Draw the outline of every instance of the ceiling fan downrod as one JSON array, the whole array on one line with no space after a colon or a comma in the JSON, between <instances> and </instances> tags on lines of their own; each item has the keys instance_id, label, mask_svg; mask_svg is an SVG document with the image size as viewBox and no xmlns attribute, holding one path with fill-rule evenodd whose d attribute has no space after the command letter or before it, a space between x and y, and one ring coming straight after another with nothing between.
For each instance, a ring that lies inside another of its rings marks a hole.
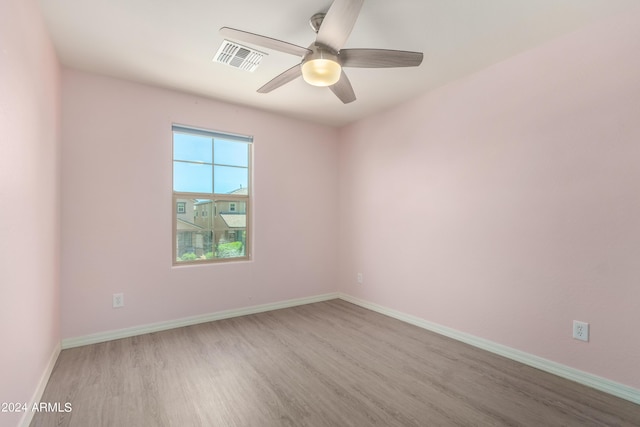
<instances>
[{"instance_id":1,"label":"ceiling fan downrod","mask_svg":"<svg viewBox=\"0 0 640 427\"><path fill-rule=\"evenodd\" d=\"M315 33L319 33L318 32L323 21L326 15L326 13L320 12L315 14L310 18L309 23L311 27Z\"/></svg>"}]
</instances>

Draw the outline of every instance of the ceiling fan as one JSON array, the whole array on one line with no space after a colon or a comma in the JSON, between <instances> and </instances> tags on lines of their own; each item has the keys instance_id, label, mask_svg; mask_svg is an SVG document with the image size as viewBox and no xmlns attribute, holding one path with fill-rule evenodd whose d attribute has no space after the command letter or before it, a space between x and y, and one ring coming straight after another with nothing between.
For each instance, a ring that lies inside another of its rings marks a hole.
<instances>
[{"instance_id":1,"label":"ceiling fan","mask_svg":"<svg viewBox=\"0 0 640 427\"><path fill-rule=\"evenodd\" d=\"M258 93L268 93L301 76L308 84L327 87L345 104L355 101L356 97L351 84L342 67L374 68L412 67L420 65L423 59L423 53L406 51L379 49L342 49L350 34L363 4L364 0L334 0L327 13L315 13L310 20L310 25L317 34L316 40L307 48L272 38L228 27L221 28L220 33L226 37L302 57L301 63L285 71L258 89Z\"/></svg>"}]
</instances>

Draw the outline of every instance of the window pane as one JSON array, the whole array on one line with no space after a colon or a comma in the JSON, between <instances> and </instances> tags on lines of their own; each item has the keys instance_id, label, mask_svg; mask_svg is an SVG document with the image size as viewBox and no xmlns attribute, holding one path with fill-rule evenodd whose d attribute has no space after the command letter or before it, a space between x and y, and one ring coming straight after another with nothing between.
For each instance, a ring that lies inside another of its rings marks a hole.
<instances>
[{"instance_id":1,"label":"window pane","mask_svg":"<svg viewBox=\"0 0 640 427\"><path fill-rule=\"evenodd\" d=\"M248 188L248 168L221 166L214 166L214 172L215 176L214 179L215 185L214 192L218 194L228 194L232 193L239 194L248 194L246 189Z\"/></svg>"},{"instance_id":2,"label":"window pane","mask_svg":"<svg viewBox=\"0 0 640 427\"><path fill-rule=\"evenodd\" d=\"M213 227L213 200L178 199L178 203L184 203L186 207L186 214L177 214L176 229L176 262L193 261L211 259L214 257L214 251L213 238L214 234Z\"/></svg>"},{"instance_id":3,"label":"window pane","mask_svg":"<svg viewBox=\"0 0 640 427\"><path fill-rule=\"evenodd\" d=\"M216 139L214 146L214 155L215 163L221 165L239 166L248 167L248 153L249 145L247 144Z\"/></svg>"},{"instance_id":4,"label":"window pane","mask_svg":"<svg viewBox=\"0 0 640 427\"><path fill-rule=\"evenodd\" d=\"M220 258L231 258L244 257L246 252L246 202L237 201L214 201L210 199L192 199L178 198L176 204L185 206L185 213L176 213L176 262L194 262ZM231 211L231 206L235 206L235 211Z\"/></svg>"},{"instance_id":5,"label":"window pane","mask_svg":"<svg viewBox=\"0 0 640 427\"><path fill-rule=\"evenodd\" d=\"M246 212L246 203L237 201L216 201L216 208L217 214L215 218L215 258L232 258L245 256L246 242L246 223L247 219ZM231 211L231 205L235 205L235 211Z\"/></svg>"},{"instance_id":6,"label":"window pane","mask_svg":"<svg viewBox=\"0 0 640 427\"><path fill-rule=\"evenodd\" d=\"M212 139L213 138L195 135L190 135L174 132L174 160L184 160L198 162L212 163Z\"/></svg>"},{"instance_id":7,"label":"window pane","mask_svg":"<svg viewBox=\"0 0 640 427\"><path fill-rule=\"evenodd\" d=\"M179 192L210 193L212 192L212 165L180 162L174 162L174 169L173 173L174 181L174 191Z\"/></svg>"}]
</instances>

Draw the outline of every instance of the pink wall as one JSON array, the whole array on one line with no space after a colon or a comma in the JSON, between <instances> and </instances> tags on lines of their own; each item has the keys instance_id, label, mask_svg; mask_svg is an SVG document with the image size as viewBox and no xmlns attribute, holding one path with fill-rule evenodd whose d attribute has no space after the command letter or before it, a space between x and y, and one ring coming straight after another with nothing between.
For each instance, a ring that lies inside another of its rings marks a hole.
<instances>
[{"instance_id":1,"label":"pink wall","mask_svg":"<svg viewBox=\"0 0 640 427\"><path fill-rule=\"evenodd\" d=\"M63 73L62 230L62 337L67 338L237 308L323 294L337 290L336 232L337 224L337 130L288 119L255 110L128 82L65 69ZM171 267L172 224L172 123L176 123L254 136L254 261L191 267ZM124 292L125 308L112 309L112 293Z\"/></svg>"},{"instance_id":2,"label":"pink wall","mask_svg":"<svg viewBox=\"0 0 640 427\"><path fill-rule=\"evenodd\" d=\"M513 58L391 110L349 126L341 131L340 160L340 286L348 294L640 389L640 261L640 25L640 12L589 28ZM591 340L588 344L571 339L572 319L591 322ZM356 284L356 272L364 273L364 285Z\"/></svg>"},{"instance_id":3,"label":"pink wall","mask_svg":"<svg viewBox=\"0 0 640 427\"><path fill-rule=\"evenodd\" d=\"M0 402L30 402L60 340L59 315L60 187L59 182L60 118L60 73L58 61L49 39L36 0L8 0L0 2L0 202L0 293L3 297L0 312L0 339L2 346L0 353ZM0 425L12 426L18 424L22 414L0 413Z\"/></svg>"},{"instance_id":4,"label":"pink wall","mask_svg":"<svg viewBox=\"0 0 640 427\"><path fill-rule=\"evenodd\" d=\"M640 389L640 341L634 327L640 323L640 251L639 146L640 128L640 32L637 13L580 32L514 58L389 111L338 131L232 105L71 70L62 72L62 128L59 66L34 0L0 2L0 200L0 287L4 300L0 316L0 336L13 350L0 352L0 401L29 401L61 337L65 338L335 291L337 282L349 294L620 382ZM171 122L254 135L254 261L184 268L171 268ZM573 318L591 322L592 340L588 345L569 338ZM111 293L125 292L125 309L111 309ZM21 414L0 414L0 425L17 425ZM356 272L364 272L364 285L355 285Z\"/></svg>"}]
</instances>

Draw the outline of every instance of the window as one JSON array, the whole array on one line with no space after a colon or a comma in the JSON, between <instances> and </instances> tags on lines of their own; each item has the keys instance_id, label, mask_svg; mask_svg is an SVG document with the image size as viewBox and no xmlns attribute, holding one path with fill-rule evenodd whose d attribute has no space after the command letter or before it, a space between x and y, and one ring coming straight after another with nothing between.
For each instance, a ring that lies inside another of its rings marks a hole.
<instances>
[{"instance_id":1,"label":"window","mask_svg":"<svg viewBox=\"0 0 640 427\"><path fill-rule=\"evenodd\" d=\"M252 137L228 134L173 125L173 199L176 206L173 217L173 265L216 262L222 260L245 260L250 258L249 242L250 186ZM193 211L195 216L181 215L188 211Z\"/></svg>"}]
</instances>

